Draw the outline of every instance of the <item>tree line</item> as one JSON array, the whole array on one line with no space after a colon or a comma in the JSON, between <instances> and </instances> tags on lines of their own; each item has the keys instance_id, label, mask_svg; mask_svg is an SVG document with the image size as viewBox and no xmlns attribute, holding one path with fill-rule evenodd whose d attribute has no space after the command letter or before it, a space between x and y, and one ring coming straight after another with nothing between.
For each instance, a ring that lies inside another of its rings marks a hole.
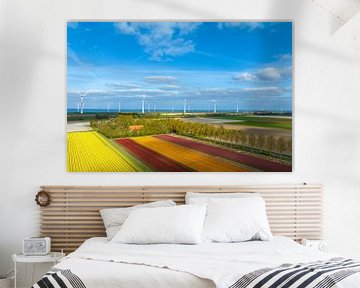
<instances>
[{"instance_id":1,"label":"tree line","mask_svg":"<svg viewBox=\"0 0 360 288\"><path fill-rule=\"evenodd\" d=\"M177 119L172 119L162 118L158 119L154 118L139 118L132 115L120 115L115 118L104 120L91 120L91 124L92 128L109 138L121 138L171 133L219 143L227 144L227 146L237 145L291 155L292 149L292 141L291 137L267 135L250 133L243 132L245 131L226 129L222 126L215 126L211 124L203 123L189 122ZM128 127L138 125L143 126L138 130L132 130Z\"/></svg>"}]
</instances>

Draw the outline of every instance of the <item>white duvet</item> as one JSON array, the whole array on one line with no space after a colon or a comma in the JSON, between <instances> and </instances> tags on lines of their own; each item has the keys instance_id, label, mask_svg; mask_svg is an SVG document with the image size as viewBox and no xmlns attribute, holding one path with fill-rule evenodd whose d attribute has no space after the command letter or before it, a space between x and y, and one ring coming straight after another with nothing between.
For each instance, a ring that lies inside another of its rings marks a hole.
<instances>
[{"instance_id":1,"label":"white duvet","mask_svg":"<svg viewBox=\"0 0 360 288\"><path fill-rule=\"evenodd\" d=\"M148 245L113 244L109 242L104 238L92 238L88 240L75 251L67 256L55 267L61 269L68 269L81 278L87 288L99 287L144 288L180 288L187 287L196 288L211 287L227 288L243 275L265 267L275 267L285 263L305 263L320 260L326 260L338 256L311 250L285 237L274 237L273 241L255 241L239 243L208 243L197 245L176 245L170 244ZM360 288L360 273L348 277L334 287Z\"/></svg>"}]
</instances>

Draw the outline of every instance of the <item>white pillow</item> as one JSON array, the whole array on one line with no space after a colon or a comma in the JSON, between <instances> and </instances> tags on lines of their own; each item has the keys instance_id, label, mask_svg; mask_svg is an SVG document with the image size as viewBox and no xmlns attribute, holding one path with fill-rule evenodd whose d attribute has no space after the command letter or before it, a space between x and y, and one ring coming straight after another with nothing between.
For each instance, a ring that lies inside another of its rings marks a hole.
<instances>
[{"instance_id":1,"label":"white pillow","mask_svg":"<svg viewBox=\"0 0 360 288\"><path fill-rule=\"evenodd\" d=\"M212 199L216 199L220 198L225 199L242 198L253 197L258 197L261 195L258 193L247 192L241 193L205 193L187 192L185 198L185 203L188 204L208 204L208 202Z\"/></svg>"},{"instance_id":2,"label":"white pillow","mask_svg":"<svg viewBox=\"0 0 360 288\"><path fill-rule=\"evenodd\" d=\"M142 244L155 244L159 243L178 244L196 244L201 242L202 230L206 212L206 205L179 205L181 206L146 209L141 209L133 210L128 217L119 231L110 242L117 243Z\"/></svg>"},{"instance_id":3,"label":"white pillow","mask_svg":"<svg viewBox=\"0 0 360 288\"><path fill-rule=\"evenodd\" d=\"M206 241L217 242L239 242L258 239L261 240L271 240L272 236L269 226L266 213L265 202L262 197L246 197L248 198L226 199L212 199L208 202L207 213L204 224L203 232L203 236Z\"/></svg>"},{"instance_id":4,"label":"white pillow","mask_svg":"<svg viewBox=\"0 0 360 288\"><path fill-rule=\"evenodd\" d=\"M102 217L104 225L106 229L107 237L108 240L111 240L119 230L131 211L137 209L142 208L165 207L176 206L175 202L171 200L165 200L163 201L159 201L142 204L126 208L116 208L102 209L99 211Z\"/></svg>"}]
</instances>

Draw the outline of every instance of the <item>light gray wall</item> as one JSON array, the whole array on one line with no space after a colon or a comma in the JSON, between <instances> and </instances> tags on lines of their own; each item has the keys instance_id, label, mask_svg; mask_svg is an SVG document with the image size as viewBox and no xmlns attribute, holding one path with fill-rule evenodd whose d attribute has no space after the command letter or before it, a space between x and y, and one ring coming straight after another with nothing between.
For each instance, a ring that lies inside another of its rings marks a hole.
<instances>
[{"instance_id":1,"label":"light gray wall","mask_svg":"<svg viewBox=\"0 0 360 288\"><path fill-rule=\"evenodd\" d=\"M84 185L212 185L236 185L258 183L321 183L325 185L325 232L331 251L360 259L358 244L360 240L360 171L360 65L349 42L331 34L338 25L331 15L314 5L311 1L261 0L199 0L195 1L173 0L106 0L63 1L47 0L1 0L0 5L0 123L1 127L0 220L0 273L4 273L11 267L10 254L20 252L22 238L38 234L39 209L34 203L34 196L41 184ZM295 24L295 39L294 156L294 173L214 173L210 175L205 173L187 174L163 173L109 174L65 173L65 19L293 19Z\"/></svg>"}]
</instances>

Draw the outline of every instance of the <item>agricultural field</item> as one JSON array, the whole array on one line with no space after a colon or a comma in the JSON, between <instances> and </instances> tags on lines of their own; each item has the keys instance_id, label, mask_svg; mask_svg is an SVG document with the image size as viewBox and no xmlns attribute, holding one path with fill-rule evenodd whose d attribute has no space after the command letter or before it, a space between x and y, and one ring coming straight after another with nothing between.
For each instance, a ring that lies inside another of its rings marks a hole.
<instances>
[{"instance_id":1,"label":"agricultural field","mask_svg":"<svg viewBox=\"0 0 360 288\"><path fill-rule=\"evenodd\" d=\"M227 160L232 161L258 169L262 171L276 172L274 171L282 172L287 172L291 171L291 166L284 164L271 161L262 158L251 156L247 154L236 152L232 150L206 144L181 137L177 137L170 135L160 135L156 137L161 139L186 147L211 155L215 157L220 157Z\"/></svg>"},{"instance_id":2,"label":"agricultural field","mask_svg":"<svg viewBox=\"0 0 360 288\"><path fill-rule=\"evenodd\" d=\"M292 128L292 119L291 117L287 117L273 116L272 117L266 116L250 116L230 115L223 115L219 116L216 116L213 118L218 119L222 119L225 123L230 124L240 124L246 126L250 126L268 128L275 128L291 130ZM238 121L238 123L235 122Z\"/></svg>"},{"instance_id":3,"label":"agricultural field","mask_svg":"<svg viewBox=\"0 0 360 288\"><path fill-rule=\"evenodd\" d=\"M139 137L133 138L133 141L157 153L160 153L166 157L172 160L182 164L186 166L195 171L208 172L245 172L253 170L249 167L247 167L241 163L236 163L232 161L204 153L198 150L185 147L162 139L157 137L151 136L145 136L143 137Z\"/></svg>"},{"instance_id":4,"label":"agricultural field","mask_svg":"<svg viewBox=\"0 0 360 288\"><path fill-rule=\"evenodd\" d=\"M117 149L113 145L97 132L92 131L88 132L67 132L67 172L129 172L144 171L145 169L143 165L141 165L131 157Z\"/></svg>"},{"instance_id":5,"label":"agricultural field","mask_svg":"<svg viewBox=\"0 0 360 288\"><path fill-rule=\"evenodd\" d=\"M213 125L215 127L221 127L228 130L237 131L241 131L249 135L250 134L278 137L284 137L288 139L292 137L292 116L266 116L244 115L238 115L232 114L228 115L224 114L220 114L218 115L203 115L198 117L186 118L182 119L182 121L187 122L209 124Z\"/></svg>"},{"instance_id":6,"label":"agricultural field","mask_svg":"<svg viewBox=\"0 0 360 288\"><path fill-rule=\"evenodd\" d=\"M132 139L128 138L123 139L119 139L115 141L126 149L142 162L147 165L154 171L180 172L187 172L196 171L188 167L165 156L164 155L153 150L151 150L139 144Z\"/></svg>"},{"instance_id":7,"label":"agricultural field","mask_svg":"<svg viewBox=\"0 0 360 288\"><path fill-rule=\"evenodd\" d=\"M148 171L161 172L240 172L263 171L291 171L291 165L273 161L259 157L209 144L189 138L167 134L121 138L112 140L107 138L95 131L83 131L79 132L67 132L67 172L144 172Z\"/></svg>"},{"instance_id":8,"label":"agricultural field","mask_svg":"<svg viewBox=\"0 0 360 288\"><path fill-rule=\"evenodd\" d=\"M275 172L292 172L291 157L292 150L291 131L291 118L281 117L226 115L214 115L210 117L195 115L188 117L168 117L161 114L142 115L136 114L127 114L105 120L97 119L86 122L75 122L68 123L67 132L68 142L67 171L72 172L144 172L148 171L161 172L254 172L258 171ZM249 127L256 129L254 134L240 129Z\"/></svg>"}]
</instances>

